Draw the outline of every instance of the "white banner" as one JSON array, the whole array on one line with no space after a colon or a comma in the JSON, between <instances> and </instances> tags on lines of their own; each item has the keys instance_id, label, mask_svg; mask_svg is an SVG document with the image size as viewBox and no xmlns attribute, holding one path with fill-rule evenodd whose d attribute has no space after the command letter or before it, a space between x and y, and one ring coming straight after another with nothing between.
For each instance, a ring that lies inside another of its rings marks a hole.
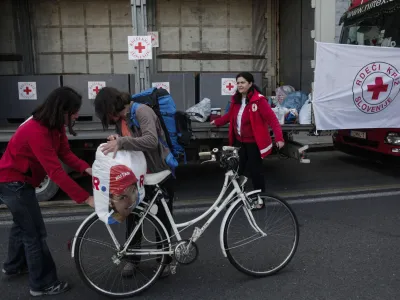
<instances>
[{"instance_id":1,"label":"white banner","mask_svg":"<svg viewBox=\"0 0 400 300\"><path fill-rule=\"evenodd\" d=\"M317 42L315 77L313 96L313 106L317 130L355 129L360 128L400 128L400 99L399 95L400 87L400 49L388 47L362 46L325 43Z\"/></svg>"}]
</instances>

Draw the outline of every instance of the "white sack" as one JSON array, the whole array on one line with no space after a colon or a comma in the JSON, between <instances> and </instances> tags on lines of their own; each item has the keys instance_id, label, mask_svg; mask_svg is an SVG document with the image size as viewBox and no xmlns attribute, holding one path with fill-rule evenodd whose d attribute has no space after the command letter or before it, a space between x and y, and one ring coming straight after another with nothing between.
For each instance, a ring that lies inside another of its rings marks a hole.
<instances>
[{"instance_id":1,"label":"white sack","mask_svg":"<svg viewBox=\"0 0 400 300\"><path fill-rule=\"evenodd\" d=\"M113 187L115 187L115 180L122 179L130 172L121 172L117 174L118 178L110 177L112 168L118 165L122 165L128 167L127 171L131 170L136 178L137 180L137 188L139 195L136 203L132 208L136 207L144 198L145 194L144 183L147 167L145 156L142 151L130 151L122 150L118 151L115 158L113 158L113 153L110 153L106 156L102 153L101 148L104 144L102 144L97 148L95 161L92 167L93 178L92 183L95 206L95 210L100 220L107 224L109 224L122 221L113 218L114 210L110 209L110 179Z\"/></svg>"},{"instance_id":2,"label":"white sack","mask_svg":"<svg viewBox=\"0 0 400 300\"><path fill-rule=\"evenodd\" d=\"M271 109L275 112L275 114L278 120L281 125L285 124L285 117L288 112L289 114L289 109L284 107L278 106L275 107Z\"/></svg>"},{"instance_id":3,"label":"white sack","mask_svg":"<svg viewBox=\"0 0 400 300\"><path fill-rule=\"evenodd\" d=\"M312 110L311 112L312 105L310 100L307 100L303 106L302 107L299 113L299 124L311 124L312 122Z\"/></svg>"}]
</instances>

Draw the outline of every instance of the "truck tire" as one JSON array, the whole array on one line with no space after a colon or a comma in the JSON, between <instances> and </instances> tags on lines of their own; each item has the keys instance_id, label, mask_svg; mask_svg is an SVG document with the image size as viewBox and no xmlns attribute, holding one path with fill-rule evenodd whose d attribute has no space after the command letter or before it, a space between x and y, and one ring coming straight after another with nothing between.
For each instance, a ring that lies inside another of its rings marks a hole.
<instances>
[{"instance_id":1,"label":"truck tire","mask_svg":"<svg viewBox=\"0 0 400 300\"><path fill-rule=\"evenodd\" d=\"M57 193L59 189L58 185L53 182L47 175L44 180L42 182L36 189L36 196L39 202L44 201L48 201L52 199Z\"/></svg>"}]
</instances>

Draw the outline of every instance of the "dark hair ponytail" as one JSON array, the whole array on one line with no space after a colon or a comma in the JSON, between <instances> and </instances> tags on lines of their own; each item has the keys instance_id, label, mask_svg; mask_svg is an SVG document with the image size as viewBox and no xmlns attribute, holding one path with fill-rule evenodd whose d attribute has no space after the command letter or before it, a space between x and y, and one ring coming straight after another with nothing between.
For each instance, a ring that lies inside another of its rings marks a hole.
<instances>
[{"instance_id":1,"label":"dark hair ponytail","mask_svg":"<svg viewBox=\"0 0 400 300\"><path fill-rule=\"evenodd\" d=\"M79 111L82 104L82 96L73 89L69 87L59 87L51 92L46 99L43 104L42 104L34 110L32 114L34 119L38 121L43 125L51 130L53 129L62 130L63 126L65 126L65 114L69 115L68 116L68 125L69 133L76 136L76 132L72 129L73 125L71 118L71 116Z\"/></svg>"}]
</instances>

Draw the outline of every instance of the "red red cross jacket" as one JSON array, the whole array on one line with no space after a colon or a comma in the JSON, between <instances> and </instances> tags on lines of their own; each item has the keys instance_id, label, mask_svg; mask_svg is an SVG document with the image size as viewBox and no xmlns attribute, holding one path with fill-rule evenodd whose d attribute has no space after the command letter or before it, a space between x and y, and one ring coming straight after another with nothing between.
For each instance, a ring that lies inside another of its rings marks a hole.
<instances>
[{"instance_id":1,"label":"red red cross jacket","mask_svg":"<svg viewBox=\"0 0 400 300\"><path fill-rule=\"evenodd\" d=\"M269 127L271 127L275 136L275 142L284 141L281 127L275 114L269 105L266 98L256 91L248 93L249 101L243 112L241 122L241 135L238 135L236 127L238 114L242 103L235 103L234 97L232 97L229 111L223 116L215 120L215 126L222 126L230 122L229 129L229 144L233 145L236 140L244 142L256 142L260 151L261 158L264 158L272 152L273 143L269 131Z\"/></svg>"}]
</instances>

